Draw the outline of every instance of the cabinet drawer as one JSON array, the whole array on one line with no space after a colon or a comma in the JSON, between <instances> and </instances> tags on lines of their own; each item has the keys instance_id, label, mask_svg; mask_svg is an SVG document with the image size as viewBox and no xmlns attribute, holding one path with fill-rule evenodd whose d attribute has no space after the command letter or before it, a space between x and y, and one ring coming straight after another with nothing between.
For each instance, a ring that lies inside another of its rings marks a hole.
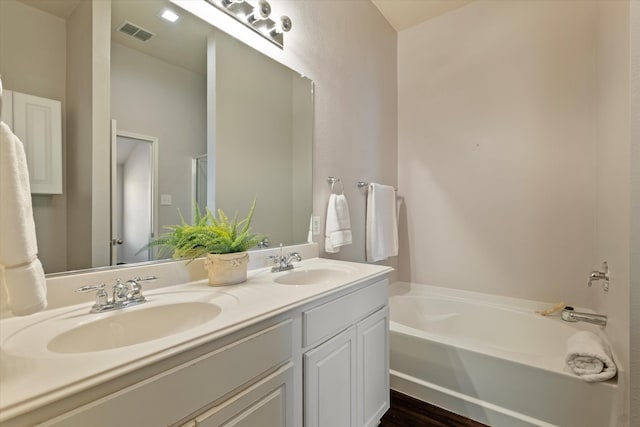
<instances>
[{"instance_id":1,"label":"cabinet drawer","mask_svg":"<svg viewBox=\"0 0 640 427\"><path fill-rule=\"evenodd\" d=\"M184 364L74 410L41 425L66 427L75 424L79 426L105 427L130 425L134 419L137 427L155 427L172 424L186 416L208 405L240 387L251 383L269 371L287 362L292 356L292 320L288 320L259 331Z\"/></svg>"},{"instance_id":2,"label":"cabinet drawer","mask_svg":"<svg viewBox=\"0 0 640 427\"><path fill-rule=\"evenodd\" d=\"M369 314L374 312L386 304L388 299L388 280L386 279L311 309L303 312L303 343L305 347L334 335Z\"/></svg>"},{"instance_id":3,"label":"cabinet drawer","mask_svg":"<svg viewBox=\"0 0 640 427\"><path fill-rule=\"evenodd\" d=\"M222 426L247 427L258 426L281 427L293 426L292 414L294 409L289 405L293 400L293 364L289 363L274 373L245 390L206 412L196 418L197 427L213 427Z\"/></svg>"}]
</instances>

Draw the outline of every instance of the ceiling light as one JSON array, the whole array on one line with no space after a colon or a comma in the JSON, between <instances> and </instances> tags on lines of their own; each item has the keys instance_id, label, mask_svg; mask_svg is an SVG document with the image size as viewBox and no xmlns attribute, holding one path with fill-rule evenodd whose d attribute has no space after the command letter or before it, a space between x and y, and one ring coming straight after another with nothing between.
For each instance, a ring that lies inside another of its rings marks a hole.
<instances>
[{"instance_id":1,"label":"ceiling light","mask_svg":"<svg viewBox=\"0 0 640 427\"><path fill-rule=\"evenodd\" d=\"M177 21L177 20L181 17L169 9L165 9L160 16L166 20L173 23Z\"/></svg>"}]
</instances>

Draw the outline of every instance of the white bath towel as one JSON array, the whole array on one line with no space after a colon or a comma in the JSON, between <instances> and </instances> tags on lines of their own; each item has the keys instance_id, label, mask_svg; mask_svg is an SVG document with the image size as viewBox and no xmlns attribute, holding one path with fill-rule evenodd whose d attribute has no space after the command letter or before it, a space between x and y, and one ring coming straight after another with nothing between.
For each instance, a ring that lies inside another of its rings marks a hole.
<instances>
[{"instance_id":1,"label":"white bath towel","mask_svg":"<svg viewBox=\"0 0 640 427\"><path fill-rule=\"evenodd\" d=\"M396 196L394 187L372 183L368 186L366 217L366 261L373 262L384 260L391 256L398 256L398 237L396 207Z\"/></svg>"},{"instance_id":2,"label":"white bath towel","mask_svg":"<svg viewBox=\"0 0 640 427\"><path fill-rule=\"evenodd\" d=\"M347 200L344 194L331 194L328 202L326 223L325 232L325 251L328 253L338 253L341 247L352 243L352 236L349 211Z\"/></svg>"},{"instance_id":3,"label":"white bath towel","mask_svg":"<svg viewBox=\"0 0 640 427\"><path fill-rule=\"evenodd\" d=\"M566 362L573 372L588 382L604 381L614 377L617 371L617 367L613 361L608 346L598 336L591 332L587 331L582 331L576 333L570 337L568 341Z\"/></svg>"},{"instance_id":4,"label":"white bath towel","mask_svg":"<svg viewBox=\"0 0 640 427\"><path fill-rule=\"evenodd\" d=\"M17 315L31 314L46 307L46 284L42 266L37 257L37 244L33 216L28 172L25 153L23 144L11 131L5 123L0 122L0 285L5 287L9 307Z\"/></svg>"}]
</instances>

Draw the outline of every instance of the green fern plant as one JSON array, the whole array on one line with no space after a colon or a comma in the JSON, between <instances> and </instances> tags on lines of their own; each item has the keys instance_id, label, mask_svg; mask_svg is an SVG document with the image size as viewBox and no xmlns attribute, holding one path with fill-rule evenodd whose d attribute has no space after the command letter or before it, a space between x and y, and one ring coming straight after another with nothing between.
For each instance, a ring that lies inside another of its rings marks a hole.
<instances>
[{"instance_id":1,"label":"green fern plant","mask_svg":"<svg viewBox=\"0 0 640 427\"><path fill-rule=\"evenodd\" d=\"M168 231L149 243L144 249L148 247L160 247L159 255L165 254L167 250L173 250L173 258L187 258L191 260L209 254L222 254L243 252L255 246L264 239L264 235L252 233L250 226L256 204L255 198L248 215L245 219L238 221L237 214L231 221L220 208L217 217L207 208L203 215L196 204L194 223L193 225L187 223L179 211L181 224L165 227Z\"/></svg>"}]
</instances>

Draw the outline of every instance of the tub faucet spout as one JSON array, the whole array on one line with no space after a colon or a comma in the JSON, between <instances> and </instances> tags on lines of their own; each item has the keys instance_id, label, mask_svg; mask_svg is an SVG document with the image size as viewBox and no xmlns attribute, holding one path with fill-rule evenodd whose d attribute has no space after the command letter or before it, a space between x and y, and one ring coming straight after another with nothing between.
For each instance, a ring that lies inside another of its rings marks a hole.
<instances>
[{"instance_id":1,"label":"tub faucet spout","mask_svg":"<svg viewBox=\"0 0 640 427\"><path fill-rule=\"evenodd\" d=\"M573 307L568 306L563 309L561 316L563 321L572 322L576 322L581 321L605 327L607 323L607 316L598 314L574 311Z\"/></svg>"}]
</instances>

